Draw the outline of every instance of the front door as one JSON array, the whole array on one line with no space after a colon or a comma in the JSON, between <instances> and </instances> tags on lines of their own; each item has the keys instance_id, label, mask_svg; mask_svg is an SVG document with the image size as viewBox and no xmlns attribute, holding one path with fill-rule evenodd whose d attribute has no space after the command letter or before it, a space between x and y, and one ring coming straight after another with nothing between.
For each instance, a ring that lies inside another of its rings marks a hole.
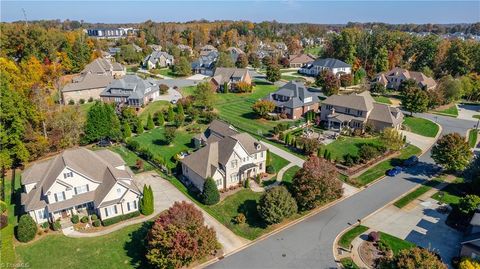
<instances>
[{"instance_id":1,"label":"front door","mask_svg":"<svg viewBox=\"0 0 480 269\"><path fill-rule=\"evenodd\" d=\"M68 216L68 211L66 210L62 210L61 214L62 216L62 218L67 218Z\"/></svg>"}]
</instances>

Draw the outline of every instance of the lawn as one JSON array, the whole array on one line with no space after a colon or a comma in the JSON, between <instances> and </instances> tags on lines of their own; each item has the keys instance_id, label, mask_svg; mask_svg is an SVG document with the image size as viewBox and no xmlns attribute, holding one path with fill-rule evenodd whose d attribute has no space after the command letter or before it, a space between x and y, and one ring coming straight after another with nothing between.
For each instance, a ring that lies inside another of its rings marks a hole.
<instances>
[{"instance_id":1,"label":"lawn","mask_svg":"<svg viewBox=\"0 0 480 269\"><path fill-rule=\"evenodd\" d=\"M353 179L351 183L357 186L362 186L367 184L385 175L386 171L394 167L395 166L399 165L406 159L413 155L418 155L422 152L418 147L411 145L401 150L401 154L397 157L393 158L383 161L372 167L363 173L357 178Z\"/></svg>"},{"instance_id":2,"label":"lawn","mask_svg":"<svg viewBox=\"0 0 480 269\"><path fill-rule=\"evenodd\" d=\"M258 135L264 135L269 133L278 122L261 119L258 119L251 107L257 100L266 96L277 89L275 85L259 82L257 82L252 94L224 93L216 94L216 101L214 107L219 112L220 118L226 121L243 131Z\"/></svg>"},{"instance_id":3,"label":"lawn","mask_svg":"<svg viewBox=\"0 0 480 269\"><path fill-rule=\"evenodd\" d=\"M27 263L29 268L45 269L56 268L70 268L74 269L95 268L112 268L113 264L117 268L145 268L146 266L144 259L145 250L143 245L143 241L146 235L148 229L149 223L143 223L130 226L104 236L88 238L70 238L63 235L56 234L48 235L41 239L32 243L18 245L16 249L20 262ZM46 255L54 255L54 258L49 259L46 263Z\"/></svg>"},{"instance_id":4,"label":"lawn","mask_svg":"<svg viewBox=\"0 0 480 269\"><path fill-rule=\"evenodd\" d=\"M338 242L338 244L342 247L346 249L350 249L351 242L358 236L360 235L369 229L368 227L360 225L359 225L349 230L341 236Z\"/></svg>"},{"instance_id":5,"label":"lawn","mask_svg":"<svg viewBox=\"0 0 480 269\"><path fill-rule=\"evenodd\" d=\"M379 103L390 104L392 104L389 98L384 96L373 96L374 100Z\"/></svg>"},{"instance_id":6,"label":"lawn","mask_svg":"<svg viewBox=\"0 0 480 269\"><path fill-rule=\"evenodd\" d=\"M446 116L455 117L459 116L458 115L458 110L455 104L454 104L449 107L445 109L439 110L437 110L433 111L434 114L438 114Z\"/></svg>"},{"instance_id":7,"label":"lawn","mask_svg":"<svg viewBox=\"0 0 480 269\"><path fill-rule=\"evenodd\" d=\"M429 137L435 137L439 130L439 128L437 124L429 120L421 118L418 118L407 116L404 119L403 125L407 127L407 131L408 130L416 134Z\"/></svg>"},{"instance_id":8,"label":"lawn","mask_svg":"<svg viewBox=\"0 0 480 269\"><path fill-rule=\"evenodd\" d=\"M420 186L398 200L393 204L398 208L402 208L422 195L434 187L441 183L442 179L435 179L426 182Z\"/></svg>"},{"instance_id":9,"label":"lawn","mask_svg":"<svg viewBox=\"0 0 480 269\"><path fill-rule=\"evenodd\" d=\"M343 161L343 156L348 153L354 155L358 155L359 150L361 146L365 144L382 145L382 143L379 138L371 138L351 137L347 137L341 136L341 137L324 147L322 147L332 153L331 154L332 160L338 160Z\"/></svg>"},{"instance_id":10,"label":"lawn","mask_svg":"<svg viewBox=\"0 0 480 269\"><path fill-rule=\"evenodd\" d=\"M148 116L148 114L151 114L152 116L153 117L155 113L164 109L168 109L168 108L170 104L168 101L157 101L149 103L144 109L143 108L139 116L145 126Z\"/></svg>"},{"instance_id":11,"label":"lawn","mask_svg":"<svg viewBox=\"0 0 480 269\"><path fill-rule=\"evenodd\" d=\"M20 171L16 170L14 182L12 187L12 179L13 175L11 173L7 173L6 177L1 180L5 180L5 203L7 204L8 216L8 225L1 230L0 235L1 240L0 247L1 247L0 256L2 264L12 264L16 262L16 257L14 245L14 229L17 224L17 215L18 209L15 205L20 203L19 192L21 188L20 179Z\"/></svg>"},{"instance_id":12,"label":"lawn","mask_svg":"<svg viewBox=\"0 0 480 269\"><path fill-rule=\"evenodd\" d=\"M470 129L469 132L468 141L469 145L471 148L475 148L477 143L476 140L477 142L478 131L475 129Z\"/></svg>"},{"instance_id":13,"label":"lawn","mask_svg":"<svg viewBox=\"0 0 480 269\"><path fill-rule=\"evenodd\" d=\"M392 250L394 254L398 254L401 250L414 248L416 245L410 242L401 239L386 233L380 232L380 242L384 243L387 246Z\"/></svg>"},{"instance_id":14,"label":"lawn","mask_svg":"<svg viewBox=\"0 0 480 269\"><path fill-rule=\"evenodd\" d=\"M295 175L297 171L301 169L301 168L295 165L286 170L284 174L283 175L282 182L289 183L291 184Z\"/></svg>"},{"instance_id":15,"label":"lawn","mask_svg":"<svg viewBox=\"0 0 480 269\"><path fill-rule=\"evenodd\" d=\"M480 119L480 115L474 115L471 117L478 119Z\"/></svg>"},{"instance_id":16,"label":"lawn","mask_svg":"<svg viewBox=\"0 0 480 269\"><path fill-rule=\"evenodd\" d=\"M79 104L81 110L85 115L86 116L89 110L93 105L96 102L87 102L83 104Z\"/></svg>"},{"instance_id":17,"label":"lawn","mask_svg":"<svg viewBox=\"0 0 480 269\"><path fill-rule=\"evenodd\" d=\"M359 269L359 267L355 264L351 258L342 258L341 260L340 258L340 263L341 263L344 269Z\"/></svg>"},{"instance_id":18,"label":"lawn","mask_svg":"<svg viewBox=\"0 0 480 269\"><path fill-rule=\"evenodd\" d=\"M469 189L468 183L465 183L463 178L457 178L455 181L449 184L444 188L433 195L432 198L443 203L449 204L450 205L454 205L458 204L460 200L464 195L465 191Z\"/></svg>"},{"instance_id":19,"label":"lawn","mask_svg":"<svg viewBox=\"0 0 480 269\"><path fill-rule=\"evenodd\" d=\"M159 74L164 76L176 78L179 77L183 77L175 73L169 68L162 68L164 69L158 69L152 72L151 70L151 72L155 74Z\"/></svg>"},{"instance_id":20,"label":"lawn","mask_svg":"<svg viewBox=\"0 0 480 269\"><path fill-rule=\"evenodd\" d=\"M133 152L123 146L113 146L108 149L119 154L126 163L131 169L134 172L141 172L153 170L154 168L151 164L145 161L144 162L144 167L143 171L137 171L136 165L136 161L141 158Z\"/></svg>"},{"instance_id":21,"label":"lawn","mask_svg":"<svg viewBox=\"0 0 480 269\"><path fill-rule=\"evenodd\" d=\"M282 73L281 78L281 79L289 81L306 81L305 78L299 76L283 75Z\"/></svg>"},{"instance_id":22,"label":"lawn","mask_svg":"<svg viewBox=\"0 0 480 269\"><path fill-rule=\"evenodd\" d=\"M188 86L180 89L179 90L183 97L194 95L194 92L196 88L196 86Z\"/></svg>"},{"instance_id":23,"label":"lawn","mask_svg":"<svg viewBox=\"0 0 480 269\"><path fill-rule=\"evenodd\" d=\"M275 169L276 173L277 173L285 166L289 164L289 161L288 161L277 155L273 153L269 152L271 160L271 164Z\"/></svg>"},{"instance_id":24,"label":"lawn","mask_svg":"<svg viewBox=\"0 0 480 269\"><path fill-rule=\"evenodd\" d=\"M321 52L323 51L323 47L321 46L312 46L304 48L304 53L309 54L311 54L315 56L320 56Z\"/></svg>"},{"instance_id":25,"label":"lawn","mask_svg":"<svg viewBox=\"0 0 480 269\"><path fill-rule=\"evenodd\" d=\"M171 158L178 153L188 151L193 149L191 142L191 140L195 134L194 133L190 133L184 130L185 127L179 128L177 129L175 137L173 143L170 145L165 144L164 140L165 136L165 127L159 127L134 137L132 139L139 142L141 146L150 149L152 153L156 155L161 156L166 159L168 167L173 167L174 164Z\"/></svg>"}]
</instances>

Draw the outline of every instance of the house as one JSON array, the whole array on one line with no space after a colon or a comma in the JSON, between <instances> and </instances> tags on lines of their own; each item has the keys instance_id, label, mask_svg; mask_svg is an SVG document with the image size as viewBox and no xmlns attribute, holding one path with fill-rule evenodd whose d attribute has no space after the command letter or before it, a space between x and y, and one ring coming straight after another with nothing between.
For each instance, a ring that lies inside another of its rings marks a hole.
<instances>
[{"instance_id":1,"label":"house","mask_svg":"<svg viewBox=\"0 0 480 269\"><path fill-rule=\"evenodd\" d=\"M198 59L191 63L192 71L194 74L198 74L209 75L209 76L213 75L213 71L215 67L215 64L218 58L218 52L216 51L211 51L209 54L202 56L201 55Z\"/></svg>"},{"instance_id":2,"label":"house","mask_svg":"<svg viewBox=\"0 0 480 269\"><path fill-rule=\"evenodd\" d=\"M48 160L36 163L26 169L22 176L21 182L23 189L21 196L21 203L23 210L31 216L38 223L53 222L59 219L69 218L74 214L96 214L103 220L113 217L137 211L141 194L134 182L132 174L121 157L116 153L106 150L93 151L83 148L67 149L60 154Z\"/></svg>"},{"instance_id":3,"label":"house","mask_svg":"<svg viewBox=\"0 0 480 269\"><path fill-rule=\"evenodd\" d=\"M214 46L210 45L207 45L203 46L200 50L199 55L202 56L206 56L210 54L212 52L217 52L218 54L218 51Z\"/></svg>"},{"instance_id":4,"label":"house","mask_svg":"<svg viewBox=\"0 0 480 269\"><path fill-rule=\"evenodd\" d=\"M190 46L181 44L177 45L177 49L178 47L182 52L186 52L187 54L187 55L191 56L189 55L193 55L193 50Z\"/></svg>"},{"instance_id":5,"label":"house","mask_svg":"<svg viewBox=\"0 0 480 269\"><path fill-rule=\"evenodd\" d=\"M168 67L174 65L174 57L166 52L158 51L153 51L151 54L147 55L143 61L143 66L147 68L148 69L159 67L163 68L164 67Z\"/></svg>"},{"instance_id":6,"label":"house","mask_svg":"<svg viewBox=\"0 0 480 269\"><path fill-rule=\"evenodd\" d=\"M337 59L329 58L322 59L318 58L315 61L308 63L300 68L299 73L312 76L316 76L320 74L323 70L327 70L333 73L334 75L339 76L343 74L351 74L351 65L348 64L342 61Z\"/></svg>"},{"instance_id":7,"label":"house","mask_svg":"<svg viewBox=\"0 0 480 269\"><path fill-rule=\"evenodd\" d=\"M470 224L466 235L461 242L460 257L469 257L473 259L480 259L480 206L479 206L473 216L469 224Z\"/></svg>"},{"instance_id":8,"label":"house","mask_svg":"<svg viewBox=\"0 0 480 269\"><path fill-rule=\"evenodd\" d=\"M420 88L427 90L436 88L437 84L434 79L425 75L421 72L411 71L401 68L396 67L389 71L381 73L376 76L373 81L375 83L379 83L385 86L386 88L398 90L402 82L406 80L411 79L415 80Z\"/></svg>"},{"instance_id":9,"label":"house","mask_svg":"<svg viewBox=\"0 0 480 269\"><path fill-rule=\"evenodd\" d=\"M360 93L354 93L346 95L333 95L322 101L321 108L321 121L324 122L329 129L340 130L345 127L355 129L360 129L364 130L369 124L374 130L381 131L385 128L390 127L399 130L403 121L404 116L400 109L388 105L375 102L369 92L367 91Z\"/></svg>"},{"instance_id":10,"label":"house","mask_svg":"<svg viewBox=\"0 0 480 269\"><path fill-rule=\"evenodd\" d=\"M247 69L243 68L225 68L217 67L211 80L211 82L217 91L224 91L226 85L229 90L235 90L238 82L244 82L251 85L252 81L251 77Z\"/></svg>"},{"instance_id":11,"label":"house","mask_svg":"<svg viewBox=\"0 0 480 269\"><path fill-rule=\"evenodd\" d=\"M239 55L244 54L246 53L242 52L244 51L236 47L229 47L227 50L229 53L231 57L233 62L236 63L239 56Z\"/></svg>"},{"instance_id":12,"label":"house","mask_svg":"<svg viewBox=\"0 0 480 269\"><path fill-rule=\"evenodd\" d=\"M225 189L242 184L248 178L252 178L265 172L266 164L267 148L261 143L248 134L239 132L232 126L222 121L214 120L209 126L205 132L197 136L193 140L194 144L198 146L204 146L181 160L183 177L193 184L196 188L202 191L205 180L209 177L213 178L219 190Z\"/></svg>"},{"instance_id":13,"label":"house","mask_svg":"<svg viewBox=\"0 0 480 269\"><path fill-rule=\"evenodd\" d=\"M138 31L138 29L130 28L93 28L91 29L87 29L87 32L88 36L95 38L103 39L104 38L111 39L109 38L115 39L122 38L126 37L130 35L135 35Z\"/></svg>"},{"instance_id":14,"label":"house","mask_svg":"<svg viewBox=\"0 0 480 269\"><path fill-rule=\"evenodd\" d=\"M80 76L72 80L72 82L64 86L61 91L64 102L67 103L72 101L76 103L80 102L82 100L86 101L90 99L100 99L100 94L113 79L121 77L125 75L126 71L125 67L118 63L102 58L98 58L86 66L80 74Z\"/></svg>"},{"instance_id":15,"label":"house","mask_svg":"<svg viewBox=\"0 0 480 269\"><path fill-rule=\"evenodd\" d=\"M135 44L132 44L133 47L136 53L137 52L138 53L143 51L143 49L139 46Z\"/></svg>"},{"instance_id":16,"label":"house","mask_svg":"<svg viewBox=\"0 0 480 269\"><path fill-rule=\"evenodd\" d=\"M294 55L289 55L288 59L290 68L299 68L309 63L313 63L311 62L315 61L315 57L309 54L292 54Z\"/></svg>"},{"instance_id":17,"label":"house","mask_svg":"<svg viewBox=\"0 0 480 269\"><path fill-rule=\"evenodd\" d=\"M109 47L108 49L108 53L113 57L114 57L119 53L121 52L121 48L117 47Z\"/></svg>"},{"instance_id":18,"label":"house","mask_svg":"<svg viewBox=\"0 0 480 269\"><path fill-rule=\"evenodd\" d=\"M317 111L319 107L319 99L318 97L320 93L310 90L305 86L303 82L295 81L290 81L276 91L268 95L264 100L270 100L276 104L275 113L286 114L289 119L297 119L302 117L306 112L311 111Z\"/></svg>"},{"instance_id":19,"label":"house","mask_svg":"<svg viewBox=\"0 0 480 269\"><path fill-rule=\"evenodd\" d=\"M145 105L152 101L159 96L159 81L149 78L144 80L136 75L126 75L125 77L112 81L100 95L102 101L107 102L113 102L117 104L123 105L128 105L138 107Z\"/></svg>"}]
</instances>

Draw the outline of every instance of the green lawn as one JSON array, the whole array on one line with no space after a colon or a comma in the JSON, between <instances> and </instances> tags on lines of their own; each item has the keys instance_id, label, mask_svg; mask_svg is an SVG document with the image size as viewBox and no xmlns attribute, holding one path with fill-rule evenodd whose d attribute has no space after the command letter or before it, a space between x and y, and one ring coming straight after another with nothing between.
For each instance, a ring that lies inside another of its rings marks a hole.
<instances>
[{"instance_id":1,"label":"green lawn","mask_svg":"<svg viewBox=\"0 0 480 269\"><path fill-rule=\"evenodd\" d=\"M382 242L392 250L394 254L398 254L401 250L414 248L416 245L410 242L401 239L386 233L380 232L380 242Z\"/></svg>"},{"instance_id":2,"label":"green lawn","mask_svg":"<svg viewBox=\"0 0 480 269\"><path fill-rule=\"evenodd\" d=\"M145 161L144 162L144 167L143 171L137 171L136 166L136 161L141 158L138 156L133 152L123 146L113 146L108 149L119 154L126 163L131 169L134 172L140 172L153 170L154 168L151 164Z\"/></svg>"},{"instance_id":3,"label":"green lawn","mask_svg":"<svg viewBox=\"0 0 480 269\"><path fill-rule=\"evenodd\" d=\"M304 53L309 54L311 54L315 56L320 56L321 52L323 51L323 47L321 46L312 46L304 48Z\"/></svg>"},{"instance_id":4,"label":"green lawn","mask_svg":"<svg viewBox=\"0 0 480 269\"><path fill-rule=\"evenodd\" d=\"M407 127L407 130L420 135L430 137L435 137L439 130L439 128L437 124L429 120L421 118L418 118L407 116L404 119L403 125Z\"/></svg>"},{"instance_id":5,"label":"green lawn","mask_svg":"<svg viewBox=\"0 0 480 269\"><path fill-rule=\"evenodd\" d=\"M469 145L471 148L475 148L476 147L476 143L478 134L478 131L474 129L470 129L472 130L469 130L469 134L468 139Z\"/></svg>"},{"instance_id":6,"label":"green lawn","mask_svg":"<svg viewBox=\"0 0 480 269\"><path fill-rule=\"evenodd\" d=\"M20 197L19 191L21 190L20 177L20 171L16 169L15 178L15 183L12 187L12 176L9 174L1 180L5 180L5 201L3 201L7 204L8 216L8 225L0 231L0 250L0 259L3 264L12 264L16 262L16 255L14 245L14 229L17 224L17 217L16 212L18 212L18 209L16 205L20 202L19 195Z\"/></svg>"},{"instance_id":7,"label":"green lawn","mask_svg":"<svg viewBox=\"0 0 480 269\"><path fill-rule=\"evenodd\" d=\"M184 130L184 127L177 129L174 141L171 145L166 145L164 142L165 127L159 127L144 133L138 136L133 137L132 139L139 142L141 146L150 149L152 153L165 158L169 167L172 167L174 164L171 158L178 153L188 151L192 149L191 140L195 134L193 133L189 133Z\"/></svg>"},{"instance_id":8,"label":"green lawn","mask_svg":"<svg viewBox=\"0 0 480 269\"><path fill-rule=\"evenodd\" d=\"M298 76L285 75L281 75L281 79L289 81L306 81L305 78Z\"/></svg>"},{"instance_id":9,"label":"green lawn","mask_svg":"<svg viewBox=\"0 0 480 269\"><path fill-rule=\"evenodd\" d=\"M340 258L340 263L341 263L344 269L359 269L359 267L355 264L351 258L342 258L341 260Z\"/></svg>"},{"instance_id":10,"label":"green lawn","mask_svg":"<svg viewBox=\"0 0 480 269\"><path fill-rule=\"evenodd\" d=\"M80 107L82 112L83 112L86 116L89 110L93 105L96 102L87 102L83 104L79 104Z\"/></svg>"},{"instance_id":11,"label":"green lawn","mask_svg":"<svg viewBox=\"0 0 480 269\"><path fill-rule=\"evenodd\" d=\"M288 183L292 183L293 179L293 178L298 170L302 169L296 165L291 167L283 174L282 182Z\"/></svg>"},{"instance_id":12,"label":"green lawn","mask_svg":"<svg viewBox=\"0 0 480 269\"><path fill-rule=\"evenodd\" d=\"M152 73L159 74L164 76L176 78L178 77L182 77L173 72L170 68L164 68L162 69L156 70L152 72Z\"/></svg>"},{"instance_id":13,"label":"green lawn","mask_svg":"<svg viewBox=\"0 0 480 269\"><path fill-rule=\"evenodd\" d=\"M454 104L443 110L437 110L433 111L434 114L438 114L453 117L457 117L458 115L458 110L455 104Z\"/></svg>"},{"instance_id":14,"label":"green lawn","mask_svg":"<svg viewBox=\"0 0 480 269\"><path fill-rule=\"evenodd\" d=\"M164 109L168 109L168 108L170 104L168 101L157 101L149 103L144 109L143 108L139 116L142 120L144 125L145 125L148 117L148 114L151 114L152 116L153 117L155 113Z\"/></svg>"},{"instance_id":15,"label":"green lawn","mask_svg":"<svg viewBox=\"0 0 480 269\"><path fill-rule=\"evenodd\" d=\"M353 155L358 155L359 150L361 146L365 144L382 145L382 143L379 138L372 138L350 137L346 137L342 136L338 138L338 139L324 147L323 148L331 152L332 160L338 160L343 161L343 156L349 153Z\"/></svg>"},{"instance_id":16,"label":"green lawn","mask_svg":"<svg viewBox=\"0 0 480 269\"><path fill-rule=\"evenodd\" d=\"M18 245L16 249L20 261L28 264L29 268L45 269L56 268L70 268L74 269L95 268L126 268L145 268L146 266L144 259L145 250L143 244L149 224L143 223L129 226L120 230L104 236L88 238L70 238L60 234L48 235L41 239L32 243ZM46 256L54 254L54 258L49 259L46 263ZM3 258L1 262L6 262Z\"/></svg>"},{"instance_id":17,"label":"green lawn","mask_svg":"<svg viewBox=\"0 0 480 269\"><path fill-rule=\"evenodd\" d=\"M271 160L271 164L275 169L276 173L277 173L285 166L289 164L289 161L288 161L277 155L273 153L269 152Z\"/></svg>"},{"instance_id":18,"label":"green lawn","mask_svg":"<svg viewBox=\"0 0 480 269\"><path fill-rule=\"evenodd\" d=\"M428 181L401 198L394 203L395 207L402 208L422 195L431 189L431 188L436 186L441 183L442 179L436 179Z\"/></svg>"},{"instance_id":19,"label":"green lawn","mask_svg":"<svg viewBox=\"0 0 480 269\"><path fill-rule=\"evenodd\" d=\"M179 90L181 93L183 97L194 95L194 92L196 88L196 86L188 86L180 89Z\"/></svg>"},{"instance_id":20,"label":"green lawn","mask_svg":"<svg viewBox=\"0 0 480 269\"><path fill-rule=\"evenodd\" d=\"M344 248L349 249L350 249L351 242L358 236L360 235L369 229L368 227L360 225L359 225L349 230L341 236L338 242L339 245Z\"/></svg>"},{"instance_id":21,"label":"green lawn","mask_svg":"<svg viewBox=\"0 0 480 269\"><path fill-rule=\"evenodd\" d=\"M351 184L358 186L362 186L367 184L385 175L386 171L392 168L397 165L401 165L402 161L406 159L412 155L418 155L422 152L418 147L411 145L401 150L401 154L397 157L386 160L379 163L366 171L358 177L352 180Z\"/></svg>"},{"instance_id":22,"label":"green lawn","mask_svg":"<svg viewBox=\"0 0 480 269\"><path fill-rule=\"evenodd\" d=\"M480 115L474 115L471 117L478 119L480 119Z\"/></svg>"},{"instance_id":23,"label":"green lawn","mask_svg":"<svg viewBox=\"0 0 480 269\"><path fill-rule=\"evenodd\" d=\"M432 198L443 203L449 204L450 205L454 205L458 204L465 191L469 188L468 183L465 183L463 178L457 178L455 181L449 184L444 188L433 195Z\"/></svg>"},{"instance_id":24,"label":"green lawn","mask_svg":"<svg viewBox=\"0 0 480 269\"><path fill-rule=\"evenodd\" d=\"M374 100L379 103L390 104L392 104L389 98L384 96L373 96Z\"/></svg>"}]
</instances>

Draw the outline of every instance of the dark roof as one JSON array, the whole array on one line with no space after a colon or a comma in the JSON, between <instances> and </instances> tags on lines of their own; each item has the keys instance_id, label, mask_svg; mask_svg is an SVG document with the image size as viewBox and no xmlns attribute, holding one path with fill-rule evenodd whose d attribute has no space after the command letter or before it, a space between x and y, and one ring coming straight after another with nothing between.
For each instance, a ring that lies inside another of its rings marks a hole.
<instances>
[{"instance_id":1,"label":"dark roof","mask_svg":"<svg viewBox=\"0 0 480 269\"><path fill-rule=\"evenodd\" d=\"M136 75L126 75L125 77L112 81L100 95L105 97L116 96L122 96L130 98L139 99L143 99L143 97L151 94L156 91L159 91L159 85L158 81L150 78L146 79L142 79Z\"/></svg>"},{"instance_id":2,"label":"dark roof","mask_svg":"<svg viewBox=\"0 0 480 269\"><path fill-rule=\"evenodd\" d=\"M192 61L191 67L194 69L202 68L213 69L216 61L218 57L218 52L216 51L211 51L206 55L200 56L198 59L193 62Z\"/></svg>"},{"instance_id":3,"label":"dark roof","mask_svg":"<svg viewBox=\"0 0 480 269\"><path fill-rule=\"evenodd\" d=\"M303 82L295 81L290 81L276 91L270 94L266 99L275 102L277 106L279 106L291 108L295 108L300 107L305 105L309 105L320 102L318 98L319 94L317 94L311 91L305 86ZM288 100L282 101L277 99L280 96L288 97ZM310 98L312 100L307 100Z\"/></svg>"},{"instance_id":4,"label":"dark roof","mask_svg":"<svg viewBox=\"0 0 480 269\"><path fill-rule=\"evenodd\" d=\"M313 66L317 66L326 67L330 69L335 68L345 68L350 67L352 66L340 60L331 58L326 58L320 59L321 58L317 59L312 63Z\"/></svg>"}]
</instances>

